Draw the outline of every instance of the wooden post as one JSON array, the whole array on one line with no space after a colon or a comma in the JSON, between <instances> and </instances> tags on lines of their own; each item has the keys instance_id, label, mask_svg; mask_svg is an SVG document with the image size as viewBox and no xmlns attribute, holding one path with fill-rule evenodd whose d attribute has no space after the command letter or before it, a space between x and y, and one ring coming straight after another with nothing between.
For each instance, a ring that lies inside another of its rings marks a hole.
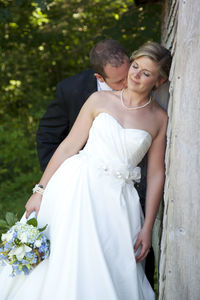
<instances>
[{"instance_id":1,"label":"wooden post","mask_svg":"<svg viewBox=\"0 0 200 300\"><path fill-rule=\"evenodd\" d=\"M164 198L164 217L161 247L159 296L159 300L200 300L200 205L200 4L199 0L166 0L164 6L163 44L167 45L172 51L174 55L170 78L170 98L168 110L169 114L168 143L166 157L166 178Z\"/></svg>"}]
</instances>

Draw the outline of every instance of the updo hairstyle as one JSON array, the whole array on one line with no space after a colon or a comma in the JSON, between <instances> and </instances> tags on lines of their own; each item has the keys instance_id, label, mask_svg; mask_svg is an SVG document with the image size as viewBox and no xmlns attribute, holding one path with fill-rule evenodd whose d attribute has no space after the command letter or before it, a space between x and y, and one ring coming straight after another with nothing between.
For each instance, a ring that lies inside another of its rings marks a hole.
<instances>
[{"instance_id":1,"label":"updo hairstyle","mask_svg":"<svg viewBox=\"0 0 200 300\"><path fill-rule=\"evenodd\" d=\"M134 60L143 56L147 57L154 61L158 64L159 68L160 77L167 78L169 77L169 73L172 59L170 51L161 45L155 42L148 42L143 45L137 50L133 52L130 58L131 62L135 61Z\"/></svg>"}]
</instances>

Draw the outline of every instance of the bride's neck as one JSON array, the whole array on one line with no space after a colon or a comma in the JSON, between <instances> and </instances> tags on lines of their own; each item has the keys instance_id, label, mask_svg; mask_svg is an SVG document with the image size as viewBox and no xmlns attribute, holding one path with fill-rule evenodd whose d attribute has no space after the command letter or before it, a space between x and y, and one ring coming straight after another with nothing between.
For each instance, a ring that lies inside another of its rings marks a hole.
<instances>
[{"instance_id":1,"label":"bride's neck","mask_svg":"<svg viewBox=\"0 0 200 300\"><path fill-rule=\"evenodd\" d=\"M138 93L130 90L128 89L124 89L123 93L123 97L124 101L127 105L134 105L139 106L144 104L149 100L150 94L147 93L141 94Z\"/></svg>"}]
</instances>

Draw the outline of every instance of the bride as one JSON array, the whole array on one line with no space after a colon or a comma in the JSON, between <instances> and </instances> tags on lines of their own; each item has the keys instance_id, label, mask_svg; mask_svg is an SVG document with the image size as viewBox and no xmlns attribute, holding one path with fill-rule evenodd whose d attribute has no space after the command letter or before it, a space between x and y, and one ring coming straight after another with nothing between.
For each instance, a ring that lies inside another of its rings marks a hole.
<instances>
[{"instance_id":1,"label":"bride","mask_svg":"<svg viewBox=\"0 0 200 300\"><path fill-rule=\"evenodd\" d=\"M83 106L71 131L55 152L33 194L26 204L26 218L35 210L37 214L39 227L49 224L46 233L51 242L51 252L49 258L40 263L28 276L23 275L13 278L8 277L10 271L9 267L3 267L0 273L0 300L55 300L149 300L154 299L154 293L145 275L142 262L147 255L151 244L152 229L162 193L164 180L164 159L166 139L167 114L150 96L151 90L158 87L167 80L171 61L171 57L169 51L157 43L146 43L131 55L131 63L127 79L127 88L119 92L102 91L92 94ZM148 151L147 189L145 213L144 219L141 208L138 195L134 185L140 178L140 170L137 166Z\"/></svg>"}]
</instances>

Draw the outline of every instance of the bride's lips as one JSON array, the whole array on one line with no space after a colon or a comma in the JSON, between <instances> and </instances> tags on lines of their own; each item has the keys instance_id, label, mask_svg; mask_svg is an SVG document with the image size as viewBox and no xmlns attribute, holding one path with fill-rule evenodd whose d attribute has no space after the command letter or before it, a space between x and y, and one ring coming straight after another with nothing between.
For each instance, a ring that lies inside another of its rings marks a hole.
<instances>
[{"instance_id":1,"label":"bride's lips","mask_svg":"<svg viewBox=\"0 0 200 300\"><path fill-rule=\"evenodd\" d=\"M135 84L139 84L140 83L136 81L132 79L131 78L131 82Z\"/></svg>"}]
</instances>

